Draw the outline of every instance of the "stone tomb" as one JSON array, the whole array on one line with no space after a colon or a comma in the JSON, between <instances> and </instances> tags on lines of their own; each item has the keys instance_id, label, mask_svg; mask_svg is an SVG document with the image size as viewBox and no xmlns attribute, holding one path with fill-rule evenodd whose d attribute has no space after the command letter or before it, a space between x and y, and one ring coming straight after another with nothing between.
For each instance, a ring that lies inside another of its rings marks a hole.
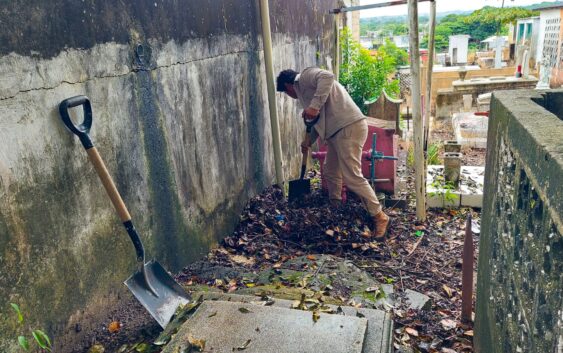
<instances>
[{"instance_id":1,"label":"stone tomb","mask_svg":"<svg viewBox=\"0 0 563 353\"><path fill-rule=\"evenodd\" d=\"M478 115L469 112L467 113L459 113L453 114L452 121L452 125L457 142L463 146L475 148L486 148L487 144L488 118L487 116Z\"/></svg>"},{"instance_id":2,"label":"stone tomb","mask_svg":"<svg viewBox=\"0 0 563 353\"><path fill-rule=\"evenodd\" d=\"M462 166L459 186L456 188L449 188L443 179L444 167L440 165L429 165L427 173L427 184L426 188L427 194L426 199L428 207L433 208L452 208L467 207L482 208L483 196L484 176L485 168L476 166Z\"/></svg>"}]
</instances>

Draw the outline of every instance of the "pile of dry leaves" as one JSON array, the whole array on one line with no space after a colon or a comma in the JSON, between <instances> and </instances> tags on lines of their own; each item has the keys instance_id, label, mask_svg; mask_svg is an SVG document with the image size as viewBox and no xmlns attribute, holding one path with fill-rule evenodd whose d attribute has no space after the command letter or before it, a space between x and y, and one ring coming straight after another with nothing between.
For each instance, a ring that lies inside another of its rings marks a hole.
<instances>
[{"instance_id":1,"label":"pile of dry leaves","mask_svg":"<svg viewBox=\"0 0 563 353\"><path fill-rule=\"evenodd\" d=\"M423 293L431 299L431 307L427 310L413 310L408 308L404 301L398 300L393 310L395 326L395 347L404 352L472 352L472 324L461 323L461 258L466 217L469 212L473 212L474 245L476 259L478 243L478 215L471 209L429 211L427 222L417 223L412 205L403 210L397 209L385 210L394 220L389 232L390 238L384 243L373 242L369 237L372 223L360 202L351 196L344 205L336 208L330 206L322 191L317 189L300 202L287 204L280 189L271 188L250 201L240 217L240 223L233 233L222 241L219 248L212 250L204 262L208 266L243 268L250 272L281 267L287 261L304 255L313 258L314 254L329 254L350 260L382 283L393 284L398 297L407 289ZM195 282L214 286L228 292L255 285L250 281L234 274L227 279L203 275L197 270L202 268L200 264L186 268L180 278L190 284ZM340 297L349 293L332 293ZM291 286L290 282L283 284Z\"/></svg>"}]
</instances>

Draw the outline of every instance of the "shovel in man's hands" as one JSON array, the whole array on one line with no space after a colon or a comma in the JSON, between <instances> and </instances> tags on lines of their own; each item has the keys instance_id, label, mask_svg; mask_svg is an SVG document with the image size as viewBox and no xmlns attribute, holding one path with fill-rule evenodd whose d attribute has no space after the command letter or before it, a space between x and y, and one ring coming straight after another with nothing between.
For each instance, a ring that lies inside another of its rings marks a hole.
<instances>
[{"instance_id":1,"label":"shovel in man's hands","mask_svg":"<svg viewBox=\"0 0 563 353\"><path fill-rule=\"evenodd\" d=\"M307 130L304 143L302 146L302 150L303 157L302 162L300 177L299 179L290 181L289 184L289 190L288 201L293 201L301 198L305 195L310 193L311 189L310 180L304 178L307 165L308 153L308 148L303 147L304 146L310 146L310 134L312 126L307 125Z\"/></svg>"}]
</instances>

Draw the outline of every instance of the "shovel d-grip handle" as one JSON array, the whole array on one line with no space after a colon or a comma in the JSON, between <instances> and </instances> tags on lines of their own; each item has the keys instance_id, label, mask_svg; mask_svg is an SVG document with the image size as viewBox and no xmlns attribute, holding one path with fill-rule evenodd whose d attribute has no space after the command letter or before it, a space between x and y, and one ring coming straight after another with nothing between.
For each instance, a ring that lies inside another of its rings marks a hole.
<instances>
[{"instance_id":1,"label":"shovel d-grip handle","mask_svg":"<svg viewBox=\"0 0 563 353\"><path fill-rule=\"evenodd\" d=\"M85 96L81 95L65 99L59 105L59 111L62 119L67 128L73 133L78 136L85 149L93 148L93 144L90 138L89 133L92 123L92 110L90 100ZM78 125L74 124L69 114L69 108L80 106L81 104L83 108L83 122Z\"/></svg>"}]
</instances>

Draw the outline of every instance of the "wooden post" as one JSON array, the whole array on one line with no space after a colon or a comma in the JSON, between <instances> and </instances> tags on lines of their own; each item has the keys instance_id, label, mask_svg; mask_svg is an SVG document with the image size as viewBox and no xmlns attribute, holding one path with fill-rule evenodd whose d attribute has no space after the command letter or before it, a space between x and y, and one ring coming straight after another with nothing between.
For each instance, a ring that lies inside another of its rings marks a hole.
<instances>
[{"instance_id":1,"label":"wooden post","mask_svg":"<svg viewBox=\"0 0 563 353\"><path fill-rule=\"evenodd\" d=\"M424 138L424 149L426 153L427 151L430 138L429 136L430 124L431 105L432 91L432 81L433 67L435 43L436 8L436 4L435 0L432 0L430 3L429 25L430 25L429 31L428 44L428 54L426 86L425 103L424 125L425 129Z\"/></svg>"},{"instance_id":2,"label":"wooden post","mask_svg":"<svg viewBox=\"0 0 563 353\"><path fill-rule=\"evenodd\" d=\"M413 131L414 148L416 203L416 216L419 221L424 221L426 218L426 211L425 170L424 166L425 164L423 147L423 124L421 110L421 97L420 68L419 36L418 23L418 4L416 0L408 0L409 34L409 53L411 68L411 83Z\"/></svg>"}]
</instances>

